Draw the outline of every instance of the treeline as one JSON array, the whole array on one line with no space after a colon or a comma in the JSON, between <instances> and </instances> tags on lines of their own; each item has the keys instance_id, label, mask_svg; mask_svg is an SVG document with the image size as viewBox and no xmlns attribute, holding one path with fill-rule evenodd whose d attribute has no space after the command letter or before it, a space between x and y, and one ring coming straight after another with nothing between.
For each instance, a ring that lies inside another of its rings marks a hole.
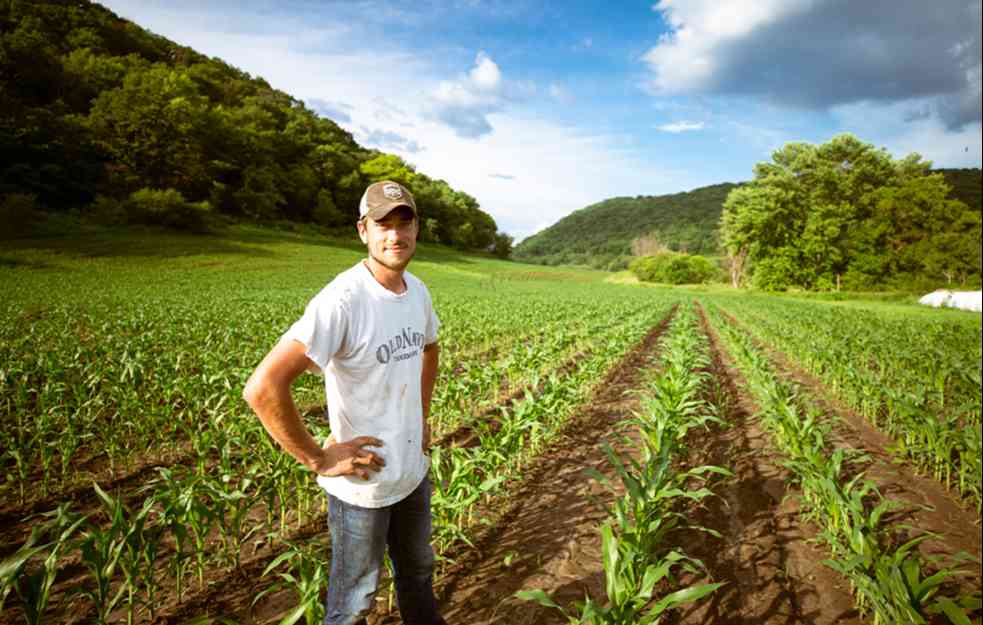
<instances>
[{"instance_id":1,"label":"treeline","mask_svg":"<svg viewBox=\"0 0 983 625\"><path fill-rule=\"evenodd\" d=\"M346 130L306 108L303 103L238 69L146 31L95 3L85 2L31 2L0 0L0 197L9 212L28 211L32 202L49 211L80 209L100 219L146 220L196 228L208 213L249 220L315 222L328 227L353 227L361 192L372 181L389 178L405 183L414 193L422 216L422 239L467 248L489 248L511 242L471 196L417 171L399 157L360 147Z\"/></svg>"},{"instance_id":2,"label":"treeline","mask_svg":"<svg viewBox=\"0 0 983 625\"><path fill-rule=\"evenodd\" d=\"M733 285L748 284L767 290L782 290L792 287L814 290L929 289L948 284L978 286L981 278L981 225L979 169L972 185L965 184L962 173L939 174L916 153L900 159L844 133L824 144L790 143L775 152L771 161L756 164L754 180L728 194L721 220L721 241L727 252ZM961 191L975 206L954 198L947 177L959 182Z\"/></svg>"},{"instance_id":3,"label":"treeline","mask_svg":"<svg viewBox=\"0 0 983 625\"><path fill-rule=\"evenodd\" d=\"M613 270L624 269L633 257L633 242L643 236L656 240L668 250L692 254L721 255L717 232L722 204L735 184L723 183L686 192L660 196L617 197L578 210L546 229L524 240L516 246L514 256L522 261L546 264L578 264Z\"/></svg>"}]
</instances>

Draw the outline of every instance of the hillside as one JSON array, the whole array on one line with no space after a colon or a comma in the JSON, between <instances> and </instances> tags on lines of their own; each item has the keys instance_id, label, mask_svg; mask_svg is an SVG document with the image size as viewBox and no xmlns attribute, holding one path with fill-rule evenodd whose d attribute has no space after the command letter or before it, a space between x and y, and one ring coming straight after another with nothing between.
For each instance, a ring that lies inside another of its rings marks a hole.
<instances>
[{"instance_id":1,"label":"hillside","mask_svg":"<svg viewBox=\"0 0 983 625\"><path fill-rule=\"evenodd\" d=\"M622 268L631 252L631 241L642 235L654 233L659 240L671 249L710 256L721 254L717 238L717 230L723 203L729 192L738 184L722 183L675 194L656 196L616 197L580 209L518 244L513 254L517 260L547 265L570 264L612 269ZM939 169L952 189L949 197L961 200L968 206L981 210L981 169Z\"/></svg>"},{"instance_id":2,"label":"hillside","mask_svg":"<svg viewBox=\"0 0 983 625\"><path fill-rule=\"evenodd\" d=\"M481 210L476 199L418 171L396 156L363 147L344 128L308 109L303 102L234 67L147 31L93 2L0 2L0 214L12 235L39 211L62 212L76 209L102 223L156 223L195 230L217 214L225 220L273 222L284 220L351 229L361 193L368 183L385 178L400 180L413 190L423 219L423 239L466 248L487 248L494 243L497 226L491 216ZM142 202L132 197L142 189L159 190L158 196L144 193Z\"/></svg>"},{"instance_id":3,"label":"hillside","mask_svg":"<svg viewBox=\"0 0 983 625\"><path fill-rule=\"evenodd\" d=\"M514 250L514 257L520 260L544 264L585 264L601 268L614 268L630 254L631 241L640 235L655 232L661 241L673 249L711 255L719 253L715 231L719 220L722 204L730 190L738 185L723 183L681 193L659 196L616 197L578 210L546 229L522 241Z\"/></svg>"}]
</instances>

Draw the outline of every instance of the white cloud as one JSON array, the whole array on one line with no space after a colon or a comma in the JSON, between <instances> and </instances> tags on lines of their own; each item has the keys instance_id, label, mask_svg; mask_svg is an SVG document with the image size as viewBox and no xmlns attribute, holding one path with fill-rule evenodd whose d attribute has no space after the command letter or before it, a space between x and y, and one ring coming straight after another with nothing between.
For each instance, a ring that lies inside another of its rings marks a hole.
<instances>
[{"instance_id":1,"label":"white cloud","mask_svg":"<svg viewBox=\"0 0 983 625\"><path fill-rule=\"evenodd\" d=\"M622 137L593 133L559 124L515 110L490 115L494 131L476 140L466 138L435 122L419 130L420 141L426 141L427 149L414 160L420 170L444 178L455 188L464 190L478 199L483 209L493 215L501 228L516 237L527 236L578 209L613 196L668 193L692 181L690 172L668 170L646 159L647 155L626 150ZM493 176L503 172L521 172L521 183Z\"/></svg>"},{"instance_id":2,"label":"white cloud","mask_svg":"<svg viewBox=\"0 0 983 625\"><path fill-rule=\"evenodd\" d=\"M679 121L656 126L656 129L663 132L674 133L678 133L703 130L705 126L704 122Z\"/></svg>"},{"instance_id":3,"label":"white cloud","mask_svg":"<svg viewBox=\"0 0 983 625\"><path fill-rule=\"evenodd\" d=\"M486 92L493 92L498 89L501 83L501 73L497 64L483 52L479 52L475 64L469 75L471 82L478 90Z\"/></svg>"},{"instance_id":4,"label":"white cloud","mask_svg":"<svg viewBox=\"0 0 983 625\"><path fill-rule=\"evenodd\" d=\"M671 29L641 58L653 72L647 88L657 95L708 94L751 96L801 109L828 110L835 106L864 102L892 103L931 96L930 111L952 131L981 120L981 3L977 0L952 0L942 3L926 3L921 0L894 0L887 16L884 3L838 0L662 0L653 7Z\"/></svg>"},{"instance_id":5,"label":"white cloud","mask_svg":"<svg viewBox=\"0 0 983 625\"><path fill-rule=\"evenodd\" d=\"M502 95L503 83L501 72L497 64L484 51L479 51L475 59L475 64L468 74L455 81L442 81L431 93L428 113L430 117L447 125L462 137L477 138L493 131L487 115L503 109L505 101Z\"/></svg>"},{"instance_id":6,"label":"white cloud","mask_svg":"<svg viewBox=\"0 0 983 625\"><path fill-rule=\"evenodd\" d=\"M683 93L705 88L715 76L720 64L719 49L725 44L745 37L756 28L775 21L784 16L803 9L809 4L809 0L729 0L723 3L716 0L661 0L652 8L661 14L672 30L661 37L659 43L645 54L643 58L655 73L653 87L661 93Z\"/></svg>"},{"instance_id":7,"label":"white cloud","mask_svg":"<svg viewBox=\"0 0 983 625\"><path fill-rule=\"evenodd\" d=\"M862 140L887 149L896 159L916 152L937 167L978 167L983 159L983 127L980 123L970 124L956 131L947 128L939 118L922 113L931 103L930 99L917 100L887 105L872 103L861 103L837 107L832 111L844 132L852 132Z\"/></svg>"}]
</instances>

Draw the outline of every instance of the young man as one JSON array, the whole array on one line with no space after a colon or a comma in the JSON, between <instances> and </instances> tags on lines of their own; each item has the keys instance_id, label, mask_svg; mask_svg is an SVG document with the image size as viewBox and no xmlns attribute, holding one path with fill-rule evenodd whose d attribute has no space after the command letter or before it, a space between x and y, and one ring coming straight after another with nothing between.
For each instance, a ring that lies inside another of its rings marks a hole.
<instances>
[{"instance_id":1,"label":"young man","mask_svg":"<svg viewBox=\"0 0 983 625\"><path fill-rule=\"evenodd\" d=\"M326 625L361 624L371 610L386 547L394 566L397 596L402 619L408 625L446 625L437 611L432 588L433 551L430 545L431 525L427 417L438 365L437 331L440 325L425 285L405 270L415 251L419 223L414 198L401 184L385 181L370 185L361 199L357 230L368 251L368 258L339 275L311 300L305 311L259 365L246 384L244 396L272 437L293 457L319 475L317 480L329 497L329 523L332 539L332 558L325 618ZM318 444L304 426L290 394L291 383L306 370L324 372L331 436L324 448Z\"/></svg>"}]
</instances>

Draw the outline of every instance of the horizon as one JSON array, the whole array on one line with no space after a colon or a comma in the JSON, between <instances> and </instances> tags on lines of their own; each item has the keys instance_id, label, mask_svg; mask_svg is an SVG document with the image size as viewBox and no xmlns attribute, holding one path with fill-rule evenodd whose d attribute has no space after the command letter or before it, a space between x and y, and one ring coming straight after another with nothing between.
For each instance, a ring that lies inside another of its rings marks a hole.
<instances>
[{"instance_id":1,"label":"horizon","mask_svg":"<svg viewBox=\"0 0 983 625\"><path fill-rule=\"evenodd\" d=\"M337 3L215 2L108 0L100 4L144 28L260 77L351 132L360 144L397 155L427 174L471 195L518 242L582 208L613 197L679 193L708 185L751 180L752 166L789 141L824 142L845 131L898 157L917 152L937 168L981 168L981 3L947 1L944 10L912 1L880 7L841 0L719 3L675 0L618 5L618 12L590 2L549 6L521 2Z\"/></svg>"}]
</instances>

